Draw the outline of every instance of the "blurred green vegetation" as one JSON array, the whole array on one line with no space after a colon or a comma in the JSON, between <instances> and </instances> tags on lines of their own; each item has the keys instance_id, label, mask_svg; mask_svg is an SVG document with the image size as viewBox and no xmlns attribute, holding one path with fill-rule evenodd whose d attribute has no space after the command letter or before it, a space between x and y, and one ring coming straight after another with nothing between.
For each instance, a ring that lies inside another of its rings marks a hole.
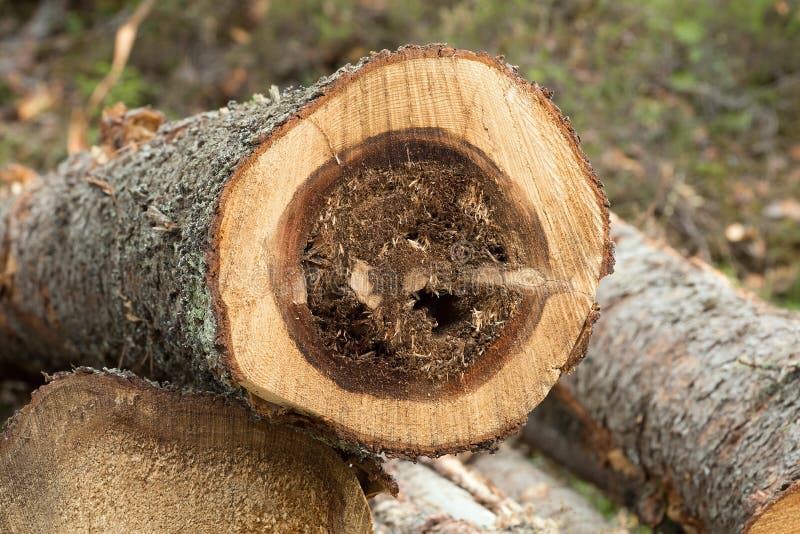
<instances>
[{"instance_id":1,"label":"blurred green vegetation","mask_svg":"<svg viewBox=\"0 0 800 534\"><path fill-rule=\"evenodd\" d=\"M569 0L559 1L421 0L297 1L163 0L142 24L127 68L105 103L121 100L130 107L149 104L176 118L267 91L270 85L306 84L372 51L408 43L442 42L503 55L527 77L555 90L555 101L569 115L619 214L684 251L713 262L748 287L785 306L800 307L800 113L800 4L785 0ZM0 3L0 34L4 59L0 64L0 163L13 160L44 170L53 166L65 155L65 137L71 109L82 104L111 65L115 32L138 4L116 0L46 1ZM35 39L29 61L14 65L15 48L44 6L55 12L42 36ZM51 104L23 121L16 110L40 84L52 92ZM733 224L745 229L744 238L732 241L725 233Z\"/></svg>"},{"instance_id":2,"label":"blurred green vegetation","mask_svg":"<svg viewBox=\"0 0 800 534\"><path fill-rule=\"evenodd\" d=\"M644 534L654 532L653 528L640 524L637 517L615 503L601 490L596 486L580 479L564 467L535 451L530 451L529 461L538 469L543 471L565 485L570 487L583 497L613 525L619 527L621 531L633 534ZM676 525L667 520L654 531L668 533L675 531Z\"/></svg>"}]
</instances>

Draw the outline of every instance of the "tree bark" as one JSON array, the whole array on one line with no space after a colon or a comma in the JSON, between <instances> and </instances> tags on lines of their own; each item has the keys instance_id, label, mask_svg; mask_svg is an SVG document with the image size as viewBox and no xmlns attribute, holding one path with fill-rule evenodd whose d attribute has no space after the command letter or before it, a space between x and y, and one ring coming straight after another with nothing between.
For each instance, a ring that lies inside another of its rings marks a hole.
<instances>
[{"instance_id":1,"label":"tree bark","mask_svg":"<svg viewBox=\"0 0 800 534\"><path fill-rule=\"evenodd\" d=\"M123 372L95 372L84 367L73 373L63 373L34 393L32 402L11 419L0 438L0 529L4 532L73 532L77 531L138 532L261 532L372 532L371 512L355 474L334 450L295 430L254 420L247 406L213 394L187 393L165 389Z\"/></svg>"},{"instance_id":2,"label":"tree bark","mask_svg":"<svg viewBox=\"0 0 800 534\"><path fill-rule=\"evenodd\" d=\"M69 158L58 170L17 190L9 186L0 208L2 286L0 290L0 359L24 360L30 367L57 370L77 364L129 368L172 382L239 396L243 390L265 414L291 414L335 443L365 451L414 456L490 446L515 430L561 375L581 360L596 313L594 288L612 266L605 196L569 125L541 87L524 81L500 59L435 45L376 54L305 89L297 89L161 125L158 113L142 110L104 117L104 146ZM372 194L363 184L392 189ZM394 223L399 234L379 234Z\"/></svg>"},{"instance_id":3,"label":"tree bark","mask_svg":"<svg viewBox=\"0 0 800 534\"><path fill-rule=\"evenodd\" d=\"M397 460L390 461L386 467L398 481L401 490L396 500L385 495L377 496L371 503L375 520L375 531L383 533L450 532L558 532L608 534L626 531L605 519L585 498L563 483L537 469L519 450L504 445L496 454L474 454L464 462L454 456L446 456L435 459L426 459L418 464Z\"/></svg>"},{"instance_id":4,"label":"tree bark","mask_svg":"<svg viewBox=\"0 0 800 534\"><path fill-rule=\"evenodd\" d=\"M522 451L504 444L497 454L479 453L470 458L467 465L474 471L491 481L504 494L524 507L530 507L539 517L555 522L563 532L578 534L607 534L627 532L623 528L610 522L582 495L562 480L536 465Z\"/></svg>"},{"instance_id":5,"label":"tree bark","mask_svg":"<svg viewBox=\"0 0 800 534\"><path fill-rule=\"evenodd\" d=\"M546 401L534 410L523 434L527 441L615 496L650 525L658 524L667 516L691 531L730 532L794 532L800 522L800 379L800 318L797 313L779 310L730 285L723 276L698 261L684 259L671 249L648 240L627 224L614 219L611 232L617 244L615 274L598 291L604 314L596 327L587 358L579 370L556 387Z\"/></svg>"},{"instance_id":6,"label":"tree bark","mask_svg":"<svg viewBox=\"0 0 800 534\"><path fill-rule=\"evenodd\" d=\"M558 532L558 524L551 520L545 520L506 496L488 481L465 466L455 457L447 456L433 461L426 465L399 460L391 460L386 465L387 471L396 479L401 489L397 499L382 494L372 501L376 532L397 534L422 532L453 533L472 533L502 531L507 532Z\"/></svg>"}]
</instances>

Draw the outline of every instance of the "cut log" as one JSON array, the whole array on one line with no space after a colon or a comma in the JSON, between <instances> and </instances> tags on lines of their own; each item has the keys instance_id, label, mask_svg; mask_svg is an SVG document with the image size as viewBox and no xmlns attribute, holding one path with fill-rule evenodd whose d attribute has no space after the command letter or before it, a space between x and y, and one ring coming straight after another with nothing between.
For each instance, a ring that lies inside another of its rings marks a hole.
<instances>
[{"instance_id":1,"label":"cut log","mask_svg":"<svg viewBox=\"0 0 800 534\"><path fill-rule=\"evenodd\" d=\"M386 465L387 471L397 479L401 491L396 499L383 495L376 496L371 503L375 520L375 532L383 534L441 533L466 534L486 532L534 532L543 534L560 532L555 521L540 518L528 508L524 508L504 495L488 482L465 466L456 457L444 457L432 462L430 466L399 460L390 460Z\"/></svg>"},{"instance_id":2,"label":"cut log","mask_svg":"<svg viewBox=\"0 0 800 534\"><path fill-rule=\"evenodd\" d=\"M253 420L247 407L216 395L185 393L163 389L127 374L84 370L60 376L34 393L32 402L12 419L0 438L0 529L4 532L221 532L372 532L370 509L356 477L336 452L320 442L291 429Z\"/></svg>"},{"instance_id":3,"label":"cut log","mask_svg":"<svg viewBox=\"0 0 800 534\"><path fill-rule=\"evenodd\" d=\"M666 515L691 531L766 533L798 532L800 509L800 315L774 308L729 284L720 273L699 262L684 259L669 248L650 242L629 225L614 219L611 232L617 244L617 273L600 286L599 299L605 311L590 344L589 357L574 374L560 383L545 402L534 411L524 433L525 440L614 495L649 524L658 524Z\"/></svg>"},{"instance_id":4,"label":"cut log","mask_svg":"<svg viewBox=\"0 0 800 534\"><path fill-rule=\"evenodd\" d=\"M575 534L603 534L622 533L626 530L610 522L582 495L565 483L537 466L521 451L504 444L496 454L481 453L470 458L468 465L474 471L492 481L494 485L508 497L523 506L529 507L537 516L554 521L563 532Z\"/></svg>"},{"instance_id":5,"label":"cut log","mask_svg":"<svg viewBox=\"0 0 800 534\"><path fill-rule=\"evenodd\" d=\"M519 427L560 376L581 360L595 317L594 289L612 265L606 198L570 126L540 86L526 82L498 58L432 45L376 54L306 89L291 90L160 126L158 113L140 111L104 117L104 147L73 156L55 172L8 196L0 208L2 287L0 294L0 354L26 359L31 365L61 370L72 364L129 368L174 382L236 394L244 389L258 408L273 414L290 412L333 440L360 444L359 450L415 456L490 446Z\"/></svg>"}]
</instances>

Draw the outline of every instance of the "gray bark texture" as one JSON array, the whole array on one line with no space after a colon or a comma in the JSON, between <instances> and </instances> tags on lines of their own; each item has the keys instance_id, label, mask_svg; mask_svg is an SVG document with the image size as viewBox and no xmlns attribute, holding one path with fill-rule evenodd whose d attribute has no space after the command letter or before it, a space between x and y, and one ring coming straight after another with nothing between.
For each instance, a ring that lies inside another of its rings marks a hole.
<instances>
[{"instance_id":1,"label":"gray bark texture","mask_svg":"<svg viewBox=\"0 0 800 534\"><path fill-rule=\"evenodd\" d=\"M653 525L668 517L692 531L737 532L800 480L800 315L772 307L731 286L721 274L699 262L685 259L672 250L649 241L634 228L618 220L612 220L612 236L617 245L615 274L601 284L598 297L603 313L594 330L586 360L572 376L564 379L532 414L523 434L525 440L606 490Z\"/></svg>"},{"instance_id":2,"label":"gray bark texture","mask_svg":"<svg viewBox=\"0 0 800 534\"><path fill-rule=\"evenodd\" d=\"M504 443L497 454L480 453L470 457L468 467L487 478L503 493L524 507L530 507L541 518L554 521L559 527L560 531L575 534L620 534L628 531L610 522L583 495L579 493L566 482L546 470L546 466L538 466L520 450Z\"/></svg>"},{"instance_id":3,"label":"gray bark texture","mask_svg":"<svg viewBox=\"0 0 800 534\"><path fill-rule=\"evenodd\" d=\"M207 280L211 227L222 189L239 164L279 127L305 106L321 96L335 79L361 68L369 58L354 66L347 66L307 89L292 89L268 98L258 95L252 100L162 125L148 143L123 147L106 163L97 151L77 153L61 164L57 170L26 185L21 192L5 186L0 202L0 367L21 364L32 369L61 370L76 365L127 367L155 378L168 378L175 383L220 390L235 390L221 360L217 325Z\"/></svg>"},{"instance_id":4,"label":"gray bark texture","mask_svg":"<svg viewBox=\"0 0 800 534\"><path fill-rule=\"evenodd\" d=\"M562 532L561 523L552 519L543 519L531 506L524 506L507 496L489 480L474 472L454 456L447 456L430 461L428 465L400 460L389 460L385 465L388 472L396 478L401 489L396 499L383 494L374 498L371 503L375 532L381 534L413 534L420 533L475 534L487 532L500 532L526 534L554 534ZM571 510L566 510L565 515L571 514Z\"/></svg>"}]
</instances>

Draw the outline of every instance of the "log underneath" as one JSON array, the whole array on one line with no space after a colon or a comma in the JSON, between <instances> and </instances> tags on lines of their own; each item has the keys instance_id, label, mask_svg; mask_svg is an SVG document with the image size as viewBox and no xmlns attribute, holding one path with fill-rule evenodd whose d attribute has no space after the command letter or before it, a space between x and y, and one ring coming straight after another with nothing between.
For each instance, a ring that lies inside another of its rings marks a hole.
<instances>
[{"instance_id":1,"label":"log underneath","mask_svg":"<svg viewBox=\"0 0 800 534\"><path fill-rule=\"evenodd\" d=\"M492 454L485 453L477 454L469 459L468 467L491 481L504 494L524 507L529 507L538 517L553 521L564 533L579 534L609 534L626 532L623 528L610 522L582 495L563 481L537 466L521 451L504 444L498 453Z\"/></svg>"},{"instance_id":2,"label":"log underneath","mask_svg":"<svg viewBox=\"0 0 800 534\"><path fill-rule=\"evenodd\" d=\"M691 531L767 533L798 532L800 509L800 315L772 307L731 286L721 274L698 262L686 260L670 249L651 242L627 224L614 219L611 230L617 245L617 273L600 286L599 299L605 311L596 328L586 361L575 374L560 383L547 400L533 412L524 433L525 439L580 475L603 487L654 526L667 516Z\"/></svg>"},{"instance_id":3,"label":"log underneath","mask_svg":"<svg viewBox=\"0 0 800 534\"><path fill-rule=\"evenodd\" d=\"M178 383L236 394L244 388L257 406L271 413L294 412L323 427L331 439L360 444L362 450L414 456L489 446L516 429L562 374L581 360L596 312L593 293L612 265L606 198L569 125L541 87L523 80L499 59L436 45L379 53L310 86L159 126L159 114L142 110L104 118L104 147L70 158L55 172L8 196L0 206L0 312L0 358L25 358L31 365L63 370L71 364L130 368Z\"/></svg>"},{"instance_id":4,"label":"log underneath","mask_svg":"<svg viewBox=\"0 0 800 534\"><path fill-rule=\"evenodd\" d=\"M456 480L451 480L452 473L440 473L434 467L400 460L391 460L386 464L387 471L396 478L401 489L397 499L384 495L377 496L372 503L376 532L384 534L443 533L454 533L468 534L486 532L525 532L558 533L558 526L555 522L545 520L506 497L493 486L479 479L454 457L444 457L450 471L455 470ZM467 487L463 487L458 483L465 474L472 479Z\"/></svg>"},{"instance_id":5,"label":"log underneath","mask_svg":"<svg viewBox=\"0 0 800 534\"><path fill-rule=\"evenodd\" d=\"M452 455L415 464L399 460L391 460L386 466L397 479L401 489L397 500L385 495L377 496L371 503L375 519L375 531L381 533L451 532L455 533L492 532L606 534L621 533L625 530L608 522L585 498L561 482L539 470L518 450L505 446L496 454L477 454L469 457L467 465Z\"/></svg>"},{"instance_id":6,"label":"log underneath","mask_svg":"<svg viewBox=\"0 0 800 534\"><path fill-rule=\"evenodd\" d=\"M34 393L32 402L14 417L0 437L0 529L4 532L221 532L372 532L370 509L356 477L334 450L294 430L253 420L246 407L214 395L183 393L162 389L129 375L82 370L59 377Z\"/></svg>"}]
</instances>

